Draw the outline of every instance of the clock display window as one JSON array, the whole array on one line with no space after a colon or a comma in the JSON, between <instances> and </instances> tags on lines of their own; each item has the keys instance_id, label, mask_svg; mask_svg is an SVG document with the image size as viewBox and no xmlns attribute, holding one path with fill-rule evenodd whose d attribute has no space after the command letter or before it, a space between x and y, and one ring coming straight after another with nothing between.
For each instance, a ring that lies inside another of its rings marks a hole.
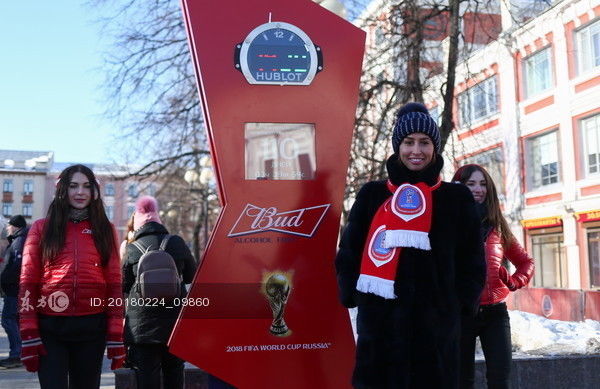
<instances>
[{"instance_id":1,"label":"clock display window","mask_svg":"<svg viewBox=\"0 0 600 389\"><path fill-rule=\"evenodd\" d=\"M280 22L270 22L259 26L252 30L243 42L236 46L234 57L235 67L242 72L250 84L295 85L308 85L313 81L315 74L323 69L323 63L321 49L313 43L306 33L297 27L288 23Z\"/></svg>"},{"instance_id":2,"label":"clock display window","mask_svg":"<svg viewBox=\"0 0 600 389\"><path fill-rule=\"evenodd\" d=\"M260 81L280 81L303 82L306 78L311 66L311 54L304 42L298 35L293 32L279 28L274 28L265 31L256 36L249 46L247 55L248 61L248 67L255 80Z\"/></svg>"},{"instance_id":3,"label":"clock display window","mask_svg":"<svg viewBox=\"0 0 600 389\"><path fill-rule=\"evenodd\" d=\"M250 180L310 180L314 179L316 163L315 152L315 129L314 124L296 123L245 123L245 179Z\"/></svg>"}]
</instances>

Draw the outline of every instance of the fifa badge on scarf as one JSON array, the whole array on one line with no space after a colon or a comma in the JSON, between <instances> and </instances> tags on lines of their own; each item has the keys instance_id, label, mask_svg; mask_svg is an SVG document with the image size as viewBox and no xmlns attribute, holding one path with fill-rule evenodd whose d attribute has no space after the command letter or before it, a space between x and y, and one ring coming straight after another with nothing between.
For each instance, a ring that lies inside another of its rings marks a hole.
<instances>
[{"instance_id":1,"label":"fifa badge on scarf","mask_svg":"<svg viewBox=\"0 0 600 389\"><path fill-rule=\"evenodd\" d=\"M382 225L374 232L370 240L368 250L368 254L373 263L377 268L391 261L395 257L396 253L396 248L386 248L383 246L386 230L386 226Z\"/></svg>"},{"instance_id":2,"label":"fifa badge on scarf","mask_svg":"<svg viewBox=\"0 0 600 389\"><path fill-rule=\"evenodd\" d=\"M416 186L409 184L402 184L395 192L392 199L392 210L395 215L407 222L423 214L426 209L426 201L423 192Z\"/></svg>"}]
</instances>

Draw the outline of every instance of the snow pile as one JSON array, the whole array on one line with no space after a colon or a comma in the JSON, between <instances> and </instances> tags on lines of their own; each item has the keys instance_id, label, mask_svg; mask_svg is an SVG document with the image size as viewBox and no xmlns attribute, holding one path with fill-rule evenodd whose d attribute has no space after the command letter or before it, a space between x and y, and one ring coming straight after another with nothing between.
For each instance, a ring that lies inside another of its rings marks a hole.
<instances>
[{"instance_id":1,"label":"snow pile","mask_svg":"<svg viewBox=\"0 0 600 389\"><path fill-rule=\"evenodd\" d=\"M551 320L541 316L521 311L509 311L510 318L512 343L514 356L526 358L531 356L581 354L600 354L600 322L588 319L583 322L571 322L555 320ZM356 309L350 309L349 311L356 340ZM477 338L476 359L484 359L479 340Z\"/></svg>"},{"instance_id":2,"label":"snow pile","mask_svg":"<svg viewBox=\"0 0 600 389\"><path fill-rule=\"evenodd\" d=\"M530 313L519 311L509 311L511 327L511 335L513 347L513 351L539 355L593 354L600 354L600 322L589 319L583 322L569 322L549 319Z\"/></svg>"}]
</instances>

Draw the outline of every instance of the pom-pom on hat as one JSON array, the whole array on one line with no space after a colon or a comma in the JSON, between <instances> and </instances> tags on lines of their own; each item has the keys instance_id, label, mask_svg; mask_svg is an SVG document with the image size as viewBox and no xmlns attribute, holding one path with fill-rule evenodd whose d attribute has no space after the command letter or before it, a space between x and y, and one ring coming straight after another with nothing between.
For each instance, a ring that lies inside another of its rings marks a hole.
<instances>
[{"instance_id":1,"label":"pom-pom on hat","mask_svg":"<svg viewBox=\"0 0 600 389\"><path fill-rule=\"evenodd\" d=\"M157 201L154 197L150 196L142 196L137 200L135 205L134 224L134 230L137 230L145 224L152 221L159 223L162 223L159 217L158 210L158 205Z\"/></svg>"},{"instance_id":2,"label":"pom-pom on hat","mask_svg":"<svg viewBox=\"0 0 600 389\"><path fill-rule=\"evenodd\" d=\"M23 228L26 227L26 223L27 225L25 218L21 215L15 215L10 218L8 222L9 225L19 228Z\"/></svg>"},{"instance_id":3,"label":"pom-pom on hat","mask_svg":"<svg viewBox=\"0 0 600 389\"><path fill-rule=\"evenodd\" d=\"M404 105L396 114L396 122L394 126L392 138L392 144L394 152L398 153L400 144L405 137L413 133L423 133L429 136L432 140L436 155L440 152L441 139L438 126L434 120L430 115L426 107L420 103L412 102Z\"/></svg>"}]
</instances>

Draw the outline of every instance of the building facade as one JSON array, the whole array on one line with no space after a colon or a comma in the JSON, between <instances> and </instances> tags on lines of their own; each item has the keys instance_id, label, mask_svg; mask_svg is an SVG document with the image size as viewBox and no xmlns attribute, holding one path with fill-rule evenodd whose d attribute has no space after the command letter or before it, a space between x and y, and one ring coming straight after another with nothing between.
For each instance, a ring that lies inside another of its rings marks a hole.
<instances>
[{"instance_id":1,"label":"building facade","mask_svg":"<svg viewBox=\"0 0 600 389\"><path fill-rule=\"evenodd\" d=\"M453 114L455 127L444 149L445 162L444 178L449 179L458 166L468 163L479 163L490 172L498 188L504 213L510 223L514 234L535 259L536 272L529 287L511 295L510 307L565 320L600 319L600 0L561 0L550 2L530 0L513 0L509 2L487 2L485 8L472 7L471 1L461 4L461 37L459 63L457 67ZM436 76L432 69L445 69L448 45L447 16L443 13L427 22L431 31L425 35L427 49L421 63L421 79L426 88L422 96L433 117L440 115L443 108L442 90L446 77L445 71ZM386 73L405 73L406 64L390 62L391 55L380 54L381 47L386 44L386 27L395 3L374 0L357 23L367 31L366 80L372 83ZM405 79L400 75L392 79L401 82ZM422 12L430 12L424 1Z\"/></svg>"},{"instance_id":2,"label":"building facade","mask_svg":"<svg viewBox=\"0 0 600 389\"><path fill-rule=\"evenodd\" d=\"M45 217L55 192L55 184L61 171L73 163L54 162L54 154L50 151L42 151L0 150L0 182L2 189L0 224L1 231L10 217L20 214L24 216L29 224L38 219ZM134 177L129 177L129 172L126 167L108 164L85 164L94 171L99 181L107 216L117 229L120 238L124 237L126 233L128 220L135 208L135 200L142 195L156 195L157 185L153 182L142 181Z\"/></svg>"},{"instance_id":3,"label":"building facade","mask_svg":"<svg viewBox=\"0 0 600 389\"><path fill-rule=\"evenodd\" d=\"M458 67L455 95L455 121L457 127L445 148L445 157L455 163L445 171L448 178L456 167L466 163L479 163L489 170L501 194L505 214L512 223L513 232L536 260L536 272L529 288L515 295L514 307L565 319L600 318L598 293L586 293L600 289L600 1L563 0L522 23L514 25L511 10L503 6L503 31L497 40L490 43L462 62ZM441 105L441 96L430 92L425 100L433 111ZM574 312L573 305L580 306L578 313Z\"/></svg>"},{"instance_id":4,"label":"building facade","mask_svg":"<svg viewBox=\"0 0 600 389\"><path fill-rule=\"evenodd\" d=\"M45 216L46 210L46 177L53 163L53 152L47 151L30 151L0 150L0 182L2 186L2 195L1 204L2 208L1 217L6 220L15 215L22 214L29 222Z\"/></svg>"}]
</instances>

